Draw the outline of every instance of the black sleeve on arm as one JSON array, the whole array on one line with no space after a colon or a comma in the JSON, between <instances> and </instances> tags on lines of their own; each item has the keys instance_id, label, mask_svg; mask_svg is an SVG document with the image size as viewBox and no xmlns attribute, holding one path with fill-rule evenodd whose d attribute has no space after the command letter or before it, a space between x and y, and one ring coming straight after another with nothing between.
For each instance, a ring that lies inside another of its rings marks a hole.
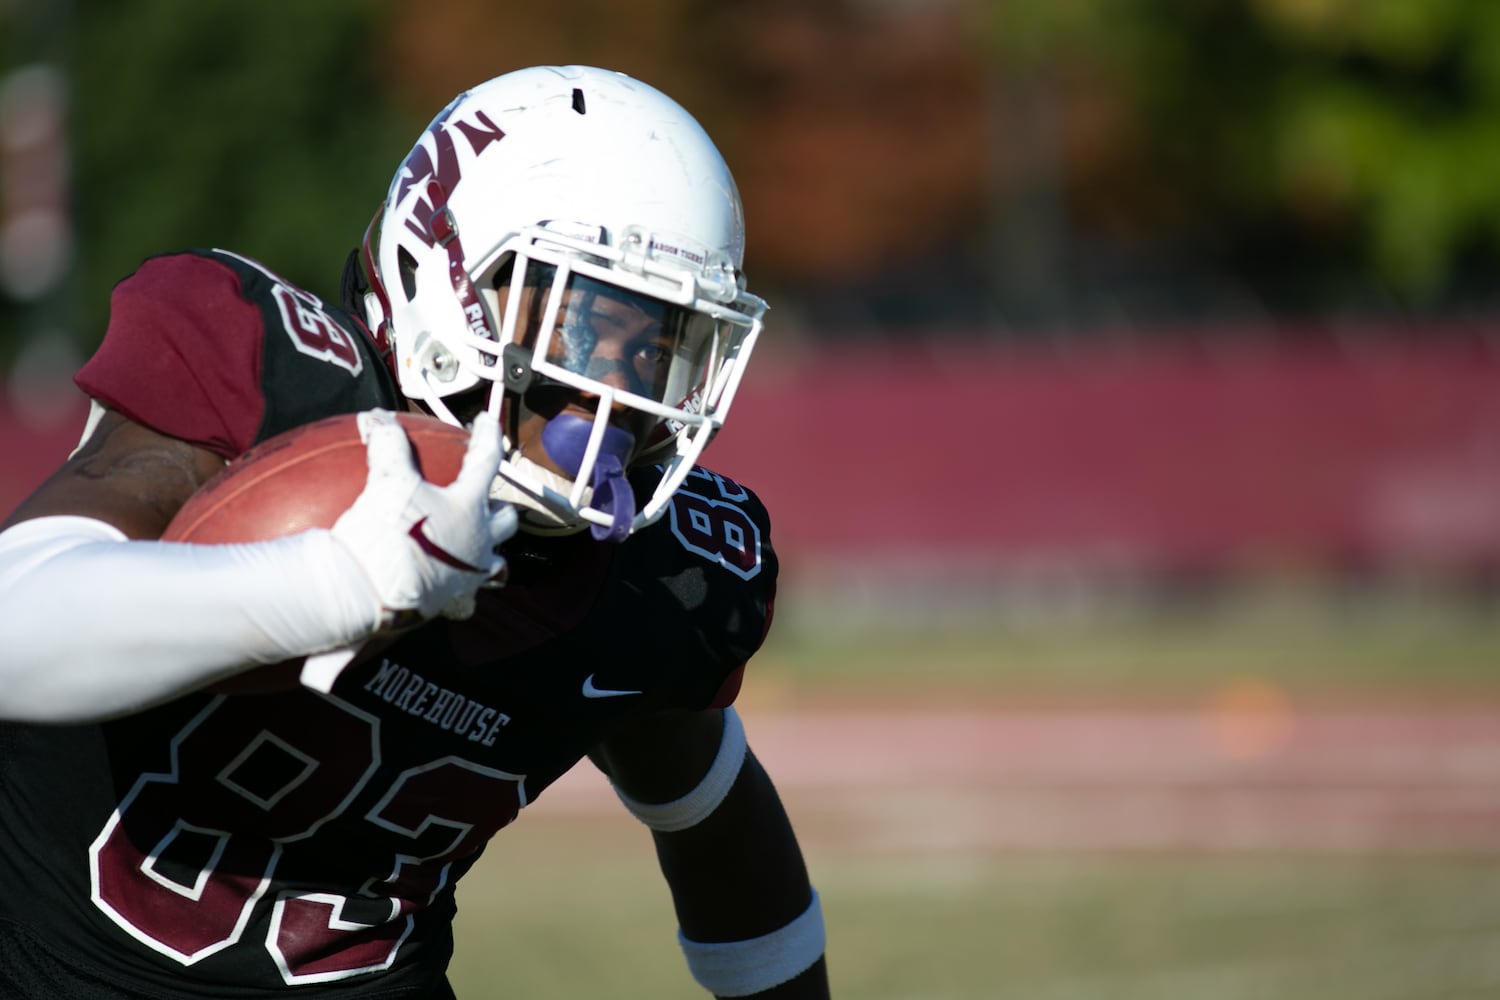
<instances>
[{"instance_id":1,"label":"black sleeve on arm","mask_svg":"<svg viewBox=\"0 0 1500 1000\"><path fill-rule=\"evenodd\" d=\"M794 832L769 775L750 752L732 789L719 808L697 826L670 833L652 831L659 862L673 894L674 904L683 932L688 938L705 943L744 940L774 931L801 915L812 901L807 870Z\"/></svg>"},{"instance_id":2,"label":"black sleeve on arm","mask_svg":"<svg viewBox=\"0 0 1500 1000\"><path fill-rule=\"evenodd\" d=\"M753 753L747 753L743 768L729 795L715 812L697 826L673 833L652 832L659 863L669 886L682 933L691 940L706 943L737 941L762 936L787 925L805 912L812 901L812 890L798 841L770 778ZM821 960L794 979L758 996L782 998L827 998L828 990L825 960Z\"/></svg>"},{"instance_id":3,"label":"black sleeve on arm","mask_svg":"<svg viewBox=\"0 0 1500 1000\"><path fill-rule=\"evenodd\" d=\"M658 861L671 892L681 931L690 940L702 943L742 942L777 931L804 914L812 901L812 889L798 840L772 781L753 753L747 751L740 771L725 799L697 825L673 832L652 831ZM641 802L674 802L701 780L717 753L722 731L722 711L695 713L666 713L651 724L640 724L597 749L592 758L624 794ZM825 963L821 960L791 981L758 995L795 1000L828 997Z\"/></svg>"}]
</instances>

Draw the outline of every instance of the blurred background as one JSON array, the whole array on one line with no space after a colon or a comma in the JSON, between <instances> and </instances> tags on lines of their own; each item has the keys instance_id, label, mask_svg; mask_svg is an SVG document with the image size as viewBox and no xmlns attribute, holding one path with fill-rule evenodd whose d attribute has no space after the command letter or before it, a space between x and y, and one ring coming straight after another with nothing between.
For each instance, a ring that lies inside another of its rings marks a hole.
<instances>
[{"instance_id":1,"label":"blurred background","mask_svg":"<svg viewBox=\"0 0 1500 1000\"><path fill-rule=\"evenodd\" d=\"M785 569L778 623L743 695L753 741L783 786L829 908L836 986L856 997L1472 998L1500 996L1500 782L1500 587L1500 4L1478 0L570 0L528 5L470 1L5 0L0 9L0 318L0 507L18 503L77 439L83 407L67 379L104 331L110 287L151 254L187 246L232 247L328 298L407 147L455 92L507 69L537 63L590 63L628 71L676 96L717 137L747 202L750 286L773 302L768 331L711 463L767 499ZM671 912L634 829L588 774L552 790L466 890L460 996L694 996L671 947Z\"/></svg>"}]
</instances>

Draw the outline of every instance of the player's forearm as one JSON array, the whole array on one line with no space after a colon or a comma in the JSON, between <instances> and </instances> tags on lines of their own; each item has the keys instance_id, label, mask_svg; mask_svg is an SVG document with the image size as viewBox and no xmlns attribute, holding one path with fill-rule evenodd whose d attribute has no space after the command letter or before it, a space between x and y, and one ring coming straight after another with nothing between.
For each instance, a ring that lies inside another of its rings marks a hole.
<instances>
[{"instance_id":1,"label":"player's forearm","mask_svg":"<svg viewBox=\"0 0 1500 1000\"><path fill-rule=\"evenodd\" d=\"M106 717L144 707L257 664L275 662L356 641L374 629L380 610L356 568L325 531L242 546L204 546L128 541L101 522L77 518L45 518L17 524L0 537L0 717L41 722L75 722Z\"/></svg>"},{"instance_id":2,"label":"player's forearm","mask_svg":"<svg viewBox=\"0 0 1500 1000\"><path fill-rule=\"evenodd\" d=\"M733 786L715 810L697 825L674 832L653 831L659 860L671 889L683 931L694 940L736 940L760 935L784 925L801 913L810 902L810 885L797 840L771 781L753 754L748 752Z\"/></svg>"},{"instance_id":3,"label":"player's forearm","mask_svg":"<svg viewBox=\"0 0 1500 1000\"><path fill-rule=\"evenodd\" d=\"M670 885L685 949L692 964L731 968L741 959L749 966L780 964L792 977L762 992L721 994L795 1000L827 998L828 986L822 951L822 917L798 843L772 782L753 754L748 754L728 795L704 821L681 831L653 833L661 867Z\"/></svg>"},{"instance_id":4,"label":"player's forearm","mask_svg":"<svg viewBox=\"0 0 1500 1000\"><path fill-rule=\"evenodd\" d=\"M810 884L800 848L773 784L749 749L738 714L732 707L719 712L665 713L632 731L619 733L591 755L612 781L625 807L652 830L661 867L671 889L680 925L680 943L694 978L716 995L787 1000L821 1000L828 995L821 906Z\"/></svg>"}]
</instances>

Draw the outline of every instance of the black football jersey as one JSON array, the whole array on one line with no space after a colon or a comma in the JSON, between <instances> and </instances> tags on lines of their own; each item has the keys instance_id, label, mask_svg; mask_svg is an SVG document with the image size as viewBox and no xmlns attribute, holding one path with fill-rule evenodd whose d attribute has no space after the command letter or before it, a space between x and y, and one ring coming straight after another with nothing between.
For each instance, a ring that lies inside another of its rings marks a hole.
<instances>
[{"instance_id":1,"label":"black football jersey","mask_svg":"<svg viewBox=\"0 0 1500 1000\"><path fill-rule=\"evenodd\" d=\"M444 996L456 883L492 837L620 723L666 708L707 708L732 702L743 666L759 645L770 620L776 574L766 511L747 488L697 468L658 522L617 545L594 542L586 533L557 539L520 535L508 545L510 584L482 592L472 620L430 622L344 672L328 696L298 687L247 693L199 692L124 719L83 726L0 725L0 984L57 997L247 998L273 996L396 998ZM402 405L393 380L361 323L246 260L218 250L154 257L116 289L110 329L99 351L77 376L83 390L142 423L232 457L274 433L333 413ZM638 492L648 492L659 470L635 470Z\"/></svg>"}]
</instances>

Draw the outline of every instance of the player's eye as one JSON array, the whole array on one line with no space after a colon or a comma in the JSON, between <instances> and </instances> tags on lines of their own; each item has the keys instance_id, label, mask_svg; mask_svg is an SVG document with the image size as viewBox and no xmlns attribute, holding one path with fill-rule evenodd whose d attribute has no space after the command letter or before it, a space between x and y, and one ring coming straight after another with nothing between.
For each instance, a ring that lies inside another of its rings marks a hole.
<instances>
[{"instance_id":1,"label":"player's eye","mask_svg":"<svg viewBox=\"0 0 1500 1000\"><path fill-rule=\"evenodd\" d=\"M638 343L631 351L631 363L635 373L635 378L641 387L638 391L653 392L664 379L671 360L672 352L670 343L664 339L658 338Z\"/></svg>"},{"instance_id":2,"label":"player's eye","mask_svg":"<svg viewBox=\"0 0 1500 1000\"><path fill-rule=\"evenodd\" d=\"M664 341L657 340L647 342L637 346L634 355L638 364L643 364L655 367L665 362L670 356L670 346Z\"/></svg>"}]
</instances>

